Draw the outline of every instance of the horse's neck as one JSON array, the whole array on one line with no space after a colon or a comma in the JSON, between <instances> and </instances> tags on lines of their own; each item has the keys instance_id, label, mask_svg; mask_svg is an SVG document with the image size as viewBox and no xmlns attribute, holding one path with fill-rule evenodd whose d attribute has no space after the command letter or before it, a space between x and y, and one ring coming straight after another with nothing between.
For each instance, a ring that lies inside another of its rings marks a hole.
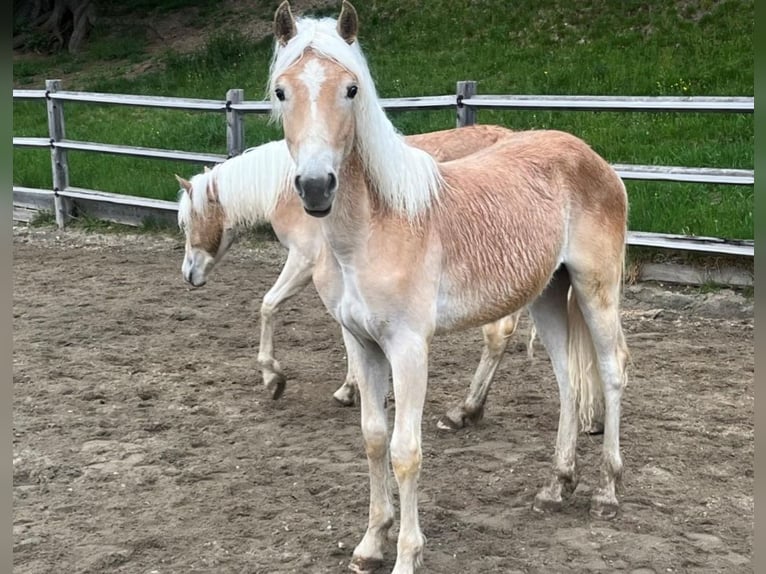
<instances>
[{"instance_id":1,"label":"horse's neck","mask_svg":"<svg viewBox=\"0 0 766 574\"><path fill-rule=\"evenodd\" d=\"M262 145L216 167L211 175L215 180L218 192L218 199L231 225L249 226L271 220L274 213L289 195L291 159L283 140Z\"/></svg>"}]
</instances>

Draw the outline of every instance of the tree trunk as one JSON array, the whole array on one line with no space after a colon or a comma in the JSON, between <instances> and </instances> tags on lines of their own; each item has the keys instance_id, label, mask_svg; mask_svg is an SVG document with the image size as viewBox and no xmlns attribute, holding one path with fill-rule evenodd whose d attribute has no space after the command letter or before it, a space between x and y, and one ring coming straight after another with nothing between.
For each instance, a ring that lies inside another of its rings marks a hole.
<instances>
[{"instance_id":1,"label":"tree trunk","mask_svg":"<svg viewBox=\"0 0 766 574\"><path fill-rule=\"evenodd\" d=\"M82 46L95 21L95 0L17 0L14 4L15 17L14 26L14 49L26 48L31 49L45 49L52 51L67 50L71 53L76 53Z\"/></svg>"},{"instance_id":2,"label":"tree trunk","mask_svg":"<svg viewBox=\"0 0 766 574\"><path fill-rule=\"evenodd\" d=\"M78 52L89 32L95 22L95 8L91 0L84 2L79 2L75 0L69 0L74 6L73 11L73 29L68 44L68 49L70 53L74 53Z\"/></svg>"}]
</instances>

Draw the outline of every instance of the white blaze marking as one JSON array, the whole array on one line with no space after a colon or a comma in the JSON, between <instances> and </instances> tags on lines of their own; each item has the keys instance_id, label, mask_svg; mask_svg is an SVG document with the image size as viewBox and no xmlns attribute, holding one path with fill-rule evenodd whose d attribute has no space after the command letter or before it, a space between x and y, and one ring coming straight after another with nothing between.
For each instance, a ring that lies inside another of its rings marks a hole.
<instances>
[{"instance_id":1,"label":"white blaze marking","mask_svg":"<svg viewBox=\"0 0 766 574\"><path fill-rule=\"evenodd\" d=\"M299 76L299 78L307 88L309 96L312 119L316 114L316 103L323 83L326 78L324 65L314 58L308 62Z\"/></svg>"},{"instance_id":2,"label":"white blaze marking","mask_svg":"<svg viewBox=\"0 0 766 574\"><path fill-rule=\"evenodd\" d=\"M318 60L312 59L307 61L297 79L306 87L309 104L309 120L295 160L298 173L303 176L317 175L322 176L335 171L334 164L334 150L328 144L331 139L327 133L328 129L325 121L318 121L319 114L318 103L323 84L327 77L325 64Z\"/></svg>"}]
</instances>

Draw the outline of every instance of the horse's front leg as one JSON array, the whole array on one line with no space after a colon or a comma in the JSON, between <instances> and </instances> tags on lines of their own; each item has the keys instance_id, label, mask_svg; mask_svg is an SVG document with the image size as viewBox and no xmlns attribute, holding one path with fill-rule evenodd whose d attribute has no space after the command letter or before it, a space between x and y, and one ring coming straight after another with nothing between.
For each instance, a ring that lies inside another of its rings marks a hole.
<instances>
[{"instance_id":1,"label":"horse's front leg","mask_svg":"<svg viewBox=\"0 0 766 574\"><path fill-rule=\"evenodd\" d=\"M359 574L371 572L381 564L383 557L383 550L389 530L394 521L394 510L389 489L389 460L387 422L385 404L385 398L389 383L389 363L379 346L374 342L367 340L360 342L344 329L344 337L350 362L357 366L362 431L369 469L370 496L368 525L365 535L354 551L349 568Z\"/></svg>"},{"instance_id":2,"label":"horse's front leg","mask_svg":"<svg viewBox=\"0 0 766 574\"><path fill-rule=\"evenodd\" d=\"M421 439L421 420L426 393L428 370L428 340L415 334L397 333L395 341L387 353L391 362L395 405L395 419L391 442L391 460L399 490L400 512L400 527L397 546L397 558L392 574L412 574L421 563L425 540L419 525L417 489L422 460Z\"/></svg>"},{"instance_id":3,"label":"horse's front leg","mask_svg":"<svg viewBox=\"0 0 766 574\"><path fill-rule=\"evenodd\" d=\"M520 312L515 312L493 323L487 324L482 327L484 344L480 361L471 383L468 394L463 402L448 410L437 424L440 429L453 431L463 428L469 424L478 422L483 416L485 403L494 377L508 344L509 339L517 328Z\"/></svg>"},{"instance_id":4,"label":"horse's front leg","mask_svg":"<svg viewBox=\"0 0 766 574\"><path fill-rule=\"evenodd\" d=\"M262 374L265 387L271 394L273 399L278 399L284 393L286 379L277 360L274 356L273 345L274 316L281 304L304 289L311 280L314 262L295 250L290 250L285 264L276 282L265 295L260 309L261 333L257 360L262 370Z\"/></svg>"}]
</instances>

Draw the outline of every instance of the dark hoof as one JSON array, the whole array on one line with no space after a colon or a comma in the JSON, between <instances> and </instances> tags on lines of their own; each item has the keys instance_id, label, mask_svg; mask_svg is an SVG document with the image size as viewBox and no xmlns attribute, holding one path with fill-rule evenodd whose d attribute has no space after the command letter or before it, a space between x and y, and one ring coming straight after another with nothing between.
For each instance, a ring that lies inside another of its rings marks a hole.
<instances>
[{"instance_id":1,"label":"dark hoof","mask_svg":"<svg viewBox=\"0 0 766 574\"><path fill-rule=\"evenodd\" d=\"M472 424L477 424L483 417L484 412L483 407L472 413L468 412L463 405L450 409L437 423L437 427L442 430L453 432L467 427Z\"/></svg>"},{"instance_id":2,"label":"dark hoof","mask_svg":"<svg viewBox=\"0 0 766 574\"><path fill-rule=\"evenodd\" d=\"M614 502L597 501L593 501L591 505L590 512L591 517L598 520L610 520L616 517L618 513L619 507L618 503Z\"/></svg>"},{"instance_id":3,"label":"dark hoof","mask_svg":"<svg viewBox=\"0 0 766 574\"><path fill-rule=\"evenodd\" d=\"M340 405L346 407L351 407L355 405L355 401L353 399L343 398L339 398L336 396L334 396L335 401Z\"/></svg>"},{"instance_id":4,"label":"dark hoof","mask_svg":"<svg viewBox=\"0 0 766 574\"><path fill-rule=\"evenodd\" d=\"M286 379L283 374L275 373L268 379L266 383L266 387L267 391L271 393L273 401L279 399L283 394L285 390L286 384Z\"/></svg>"},{"instance_id":5,"label":"dark hoof","mask_svg":"<svg viewBox=\"0 0 766 574\"><path fill-rule=\"evenodd\" d=\"M357 574L369 574L373 572L382 565L383 561L380 559L353 557L348 566L349 569Z\"/></svg>"},{"instance_id":6,"label":"dark hoof","mask_svg":"<svg viewBox=\"0 0 766 574\"><path fill-rule=\"evenodd\" d=\"M437 423L437 427L442 430L454 432L463 428L464 426L463 419L459 422L454 421L450 419L448 415L443 415Z\"/></svg>"},{"instance_id":7,"label":"dark hoof","mask_svg":"<svg viewBox=\"0 0 766 574\"><path fill-rule=\"evenodd\" d=\"M583 429L583 432L589 435L603 435L604 431L604 426L603 422L599 421L593 421L588 428Z\"/></svg>"},{"instance_id":8,"label":"dark hoof","mask_svg":"<svg viewBox=\"0 0 766 574\"><path fill-rule=\"evenodd\" d=\"M562 500L553 499L537 495L533 503L532 508L535 512L542 513L559 512L563 506Z\"/></svg>"}]
</instances>

